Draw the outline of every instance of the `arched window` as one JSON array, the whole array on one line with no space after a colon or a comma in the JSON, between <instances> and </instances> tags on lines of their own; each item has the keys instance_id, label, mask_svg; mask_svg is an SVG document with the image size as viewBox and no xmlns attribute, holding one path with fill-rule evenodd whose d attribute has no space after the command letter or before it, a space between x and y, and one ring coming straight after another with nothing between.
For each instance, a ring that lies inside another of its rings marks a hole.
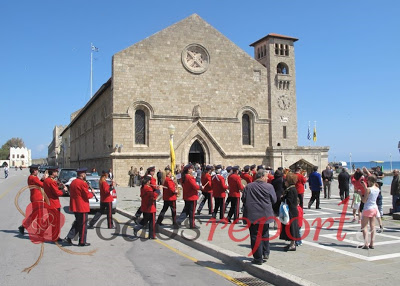
<instances>
[{"instance_id":1,"label":"arched window","mask_svg":"<svg viewBox=\"0 0 400 286\"><path fill-rule=\"evenodd\" d=\"M289 74L289 70L288 66L284 63L283 64L282 62L278 64L277 67L277 73L280 74Z\"/></svg>"},{"instance_id":2,"label":"arched window","mask_svg":"<svg viewBox=\"0 0 400 286\"><path fill-rule=\"evenodd\" d=\"M250 116L247 114L243 114L242 119L242 144L245 145L251 145L251 127Z\"/></svg>"},{"instance_id":3,"label":"arched window","mask_svg":"<svg viewBox=\"0 0 400 286\"><path fill-rule=\"evenodd\" d=\"M142 110L136 110L135 115L135 144L146 144L145 140L146 136L146 116L144 111Z\"/></svg>"}]
</instances>

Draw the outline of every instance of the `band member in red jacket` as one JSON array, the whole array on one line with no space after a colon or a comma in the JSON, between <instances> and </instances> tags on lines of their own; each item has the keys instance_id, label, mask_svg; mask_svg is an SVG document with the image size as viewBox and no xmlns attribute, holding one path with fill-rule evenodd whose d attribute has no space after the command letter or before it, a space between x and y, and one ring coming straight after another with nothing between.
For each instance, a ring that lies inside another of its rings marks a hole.
<instances>
[{"instance_id":1,"label":"band member in red jacket","mask_svg":"<svg viewBox=\"0 0 400 286\"><path fill-rule=\"evenodd\" d=\"M64 192L59 189L59 187L58 183L56 179L58 176L58 168L56 167L49 167L48 170L49 177L44 180L43 183L43 188L49 200L50 204L51 207L59 210L60 212L61 206L59 199L60 196L63 196Z\"/></svg>"},{"instance_id":2,"label":"band member in red jacket","mask_svg":"<svg viewBox=\"0 0 400 286\"><path fill-rule=\"evenodd\" d=\"M86 242L87 234L87 227L88 213L90 212L89 199L93 197L93 193L89 192L89 188L86 179L86 174L87 168L82 168L77 170L77 178L73 180L70 186L70 211L74 212L75 220L67 236L63 241L69 244L72 244L72 239L75 237L76 233L79 233L79 241L78 246L88 246L91 244Z\"/></svg>"},{"instance_id":3,"label":"band member in red jacket","mask_svg":"<svg viewBox=\"0 0 400 286\"><path fill-rule=\"evenodd\" d=\"M213 196L212 183L212 179L211 174L213 167L209 165L205 166L205 170L202 175L201 179L201 183L203 187L203 189L202 193L204 197L200 203L197 211L197 215L200 215L201 211L204 206L206 201L208 201L208 206L209 214L213 214Z\"/></svg>"},{"instance_id":4,"label":"band member in red jacket","mask_svg":"<svg viewBox=\"0 0 400 286\"><path fill-rule=\"evenodd\" d=\"M43 188L43 183L38 177L38 171L39 165L31 165L30 167L29 165L30 171L30 175L28 178L27 183L30 188L30 200L32 204L32 209L35 210L41 208L43 208L43 203L44 199L41 191L40 188ZM18 227L20 234L23 235L25 229L23 225L22 225Z\"/></svg>"},{"instance_id":5,"label":"band member in red jacket","mask_svg":"<svg viewBox=\"0 0 400 286\"><path fill-rule=\"evenodd\" d=\"M305 185L307 181L307 178L301 173L301 169L298 165L295 170L295 173L297 177L297 181L295 186L297 191L299 200L300 200L300 205L302 209L303 207L303 202L305 189Z\"/></svg>"},{"instance_id":6,"label":"band member in red jacket","mask_svg":"<svg viewBox=\"0 0 400 286\"><path fill-rule=\"evenodd\" d=\"M195 214L199 188L202 190L202 187L197 184L195 179L192 175L193 169L194 171L193 165L189 164L184 167L181 178L183 191L183 198L185 202L185 205L183 210L177 221L178 225L179 225L185 220L188 215L189 217L190 228L199 228L195 226Z\"/></svg>"},{"instance_id":7,"label":"band member in red jacket","mask_svg":"<svg viewBox=\"0 0 400 286\"><path fill-rule=\"evenodd\" d=\"M112 203L114 199L111 192L114 185L114 181L111 181L111 185L108 184L107 179L109 175L108 173L103 171L99 181L100 195L100 207L99 211L97 211L95 215L89 222L89 227L91 230L100 218L102 214L106 211L107 217L107 226L110 230L114 228L112 214Z\"/></svg>"},{"instance_id":8,"label":"band member in red jacket","mask_svg":"<svg viewBox=\"0 0 400 286\"><path fill-rule=\"evenodd\" d=\"M162 223L165 214L169 207L171 210L173 225L175 226L177 225L176 220L176 205L177 195L176 186L173 180L172 179L172 174L171 169L167 168L165 170L165 178L163 182L164 189L163 190L163 198L164 204L162 209L159 215L156 223L159 225L163 225Z\"/></svg>"},{"instance_id":9,"label":"band member in red jacket","mask_svg":"<svg viewBox=\"0 0 400 286\"><path fill-rule=\"evenodd\" d=\"M216 168L216 173L213 177L212 180L213 190L213 194L215 202L215 207L212 216L215 219L219 209L220 212L220 220L224 220L225 207L225 203L226 191L229 187L226 185L224 177L220 175L221 167L221 165L217 165Z\"/></svg>"},{"instance_id":10,"label":"band member in red jacket","mask_svg":"<svg viewBox=\"0 0 400 286\"><path fill-rule=\"evenodd\" d=\"M146 176L150 177L150 186L152 187L153 191L158 192L158 188L156 180L154 176L155 172L155 166L148 167L145 175L146 178ZM133 218L135 222L138 220L141 215L143 211L142 210L140 206L135 214L134 218Z\"/></svg>"},{"instance_id":11,"label":"band member in red jacket","mask_svg":"<svg viewBox=\"0 0 400 286\"><path fill-rule=\"evenodd\" d=\"M255 180L255 176L257 172L256 167L258 167L254 164L250 166L250 173L253 179L253 181Z\"/></svg>"},{"instance_id":12,"label":"band member in red jacket","mask_svg":"<svg viewBox=\"0 0 400 286\"><path fill-rule=\"evenodd\" d=\"M137 232L141 229L149 222L149 239L156 239L155 230L155 221L156 207L155 202L158 196L158 193L154 191L150 184L151 180L150 176L146 176L142 181L141 195L141 208L143 212L143 218L141 222L134 227L134 235L137 236Z\"/></svg>"},{"instance_id":13,"label":"band member in red jacket","mask_svg":"<svg viewBox=\"0 0 400 286\"><path fill-rule=\"evenodd\" d=\"M249 183L253 182L253 178L251 174L249 173L250 167L251 166L248 165L244 166L243 171L241 175L241 178L245 180L248 183L246 184L251 184Z\"/></svg>"},{"instance_id":14,"label":"band member in red jacket","mask_svg":"<svg viewBox=\"0 0 400 286\"><path fill-rule=\"evenodd\" d=\"M231 168L233 172L228 178L229 191L229 195L228 195L231 199L231 206L230 210L228 214L228 221L231 222L231 219L233 215L235 221L238 217L239 219L240 199L240 192L243 191L244 187L241 182L241 179L238 174L239 170L239 166L235 166Z\"/></svg>"}]
</instances>

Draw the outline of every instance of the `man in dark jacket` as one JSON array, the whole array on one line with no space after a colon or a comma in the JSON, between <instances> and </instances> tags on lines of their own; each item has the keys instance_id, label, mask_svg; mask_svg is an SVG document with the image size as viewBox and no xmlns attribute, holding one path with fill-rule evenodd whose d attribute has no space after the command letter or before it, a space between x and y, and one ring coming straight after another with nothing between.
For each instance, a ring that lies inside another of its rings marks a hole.
<instances>
[{"instance_id":1,"label":"man in dark jacket","mask_svg":"<svg viewBox=\"0 0 400 286\"><path fill-rule=\"evenodd\" d=\"M309 210L316 199L316 209L320 209L319 204L320 206L320 193L322 189L322 180L321 175L317 172L318 168L317 166L313 166L313 171L309 176L308 182L309 182L310 189L312 192L312 196L308 204L308 205Z\"/></svg>"},{"instance_id":2,"label":"man in dark jacket","mask_svg":"<svg viewBox=\"0 0 400 286\"><path fill-rule=\"evenodd\" d=\"M322 172L323 185L324 191L324 198L326 198L330 199L331 197L331 182L333 178L333 173L330 167L331 166L327 166L325 170L323 171Z\"/></svg>"},{"instance_id":3,"label":"man in dark jacket","mask_svg":"<svg viewBox=\"0 0 400 286\"><path fill-rule=\"evenodd\" d=\"M397 201L400 200L400 185L399 174L399 170L395 169L394 171L393 169L393 177L391 185L391 193L390 193L392 196L392 213L399 212L400 210L400 206L397 205Z\"/></svg>"},{"instance_id":4,"label":"man in dark jacket","mask_svg":"<svg viewBox=\"0 0 400 286\"><path fill-rule=\"evenodd\" d=\"M273 221L275 216L272 207L277 199L273 186L267 182L268 180L268 171L261 169L256 174L255 181L249 184L244 188L242 200L244 205L244 210L243 217L248 219L250 223L250 229L249 227L252 251L254 259L251 263L260 265L269 258L270 249L269 246L269 223ZM262 239L261 243L258 243L258 248L255 249L256 242L260 242Z\"/></svg>"},{"instance_id":5,"label":"man in dark jacket","mask_svg":"<svg viewBox=\"0 0 400 286\"><path fill-rule=\"evenodd\" d=\"M340 197L342 201L346 198L349 197L349 190L350 176L346 168L342 168L342 172L338 175L338 181L340 193Z\"/></svg>"}]
</instances>

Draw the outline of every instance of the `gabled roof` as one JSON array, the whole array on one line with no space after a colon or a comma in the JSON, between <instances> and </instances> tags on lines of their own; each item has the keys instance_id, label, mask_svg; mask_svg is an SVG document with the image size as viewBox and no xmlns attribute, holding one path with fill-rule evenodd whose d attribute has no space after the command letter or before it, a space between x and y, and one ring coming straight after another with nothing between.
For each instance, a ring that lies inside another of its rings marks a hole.
<instances>
[{"instance_id":1,"label":"gabled roof","mask_svg":"<svg viewBox=\"0 0 400 286\"><path fill-rule=\"evenodd\" d=\"M250 46L254 46L258 43L264 40L265 40L270 37L271 38L279 38L283 39L292 40L294 42L298 40L297 38L292 37L278 34L272 33L271 33L266 36L262 38L251 44L250 45Z\"/></svg>"}]
</instances>

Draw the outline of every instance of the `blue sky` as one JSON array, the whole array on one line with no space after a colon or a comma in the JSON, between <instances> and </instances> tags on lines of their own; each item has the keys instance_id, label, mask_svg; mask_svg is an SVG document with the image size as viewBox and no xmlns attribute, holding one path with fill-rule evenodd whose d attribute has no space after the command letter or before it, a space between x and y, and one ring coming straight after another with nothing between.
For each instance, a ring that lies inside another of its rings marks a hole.
<instances>
[{"instance_id":1,"label":"blue sky","mask_svg":"<svg viewBox=\"0 0 400 286\"><path fill-rule=\"evenodd\" d=\"M397 144L400 139L398 130L400 66L400 1L351 1L347 0L323 1L227 1L223 0L203 1L106 1L102 0L92 1L1 1L0 6L0 23L2 39L0 47L0 70L2 123L0 129L0 145L12 137L21 137L32 151L32 158L46 157L54 126L68 124L70 114L84 105L89 100L90 86L90 42L101 50L95 54L93 88L95 92L111 75L111 61L112 55L193 14L197 14L248 53L254 55L250 44L271 32L300 38L295 44L297 83L297 110L299 146L311 144L307 139L308 121L317 122L318 140L316 146L330 146L329 160L348 160L351 152L353 161L389 160L389 153L396 162L400 160Z\"/></svg>"}]
</instances>

